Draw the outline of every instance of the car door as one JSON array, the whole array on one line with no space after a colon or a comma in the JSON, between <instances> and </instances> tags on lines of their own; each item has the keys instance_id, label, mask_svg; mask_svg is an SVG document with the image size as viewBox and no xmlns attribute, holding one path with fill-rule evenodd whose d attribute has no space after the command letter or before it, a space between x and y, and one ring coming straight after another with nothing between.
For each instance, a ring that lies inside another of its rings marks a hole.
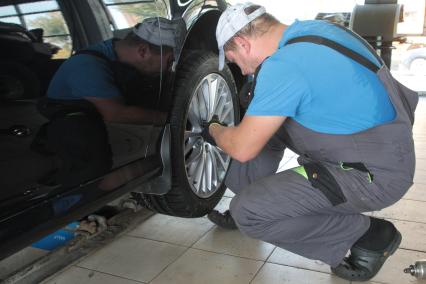
<instances>
[{"instance_id":1,"label":"car door","mask_svg":"<svg viewBox=\"0 0 426 284\"><path fill-rule=\"evenodd\" d=\"M57 2L53 0L48 0L35 3L26 3L20 1L15 4L0 6L0 118L0 214L6 214L8 205L14 204L18 200L27 198L37 191L43 190L39 182L57 167L58 160L37 148L36 138L40 128L48 120L37 111L36 105L37 101L46 91L50 78L58 67L71 53L71 40L67 26Z\"/></svg>"},{"instance_id":2,"label":"car door","mask_svg":"<svg viewBox=\"0 0 426 284\"><path fill-rule=\"evenodd\" d=\"M149 145L157 145L161 127L143 124L106 123L106 138L102 126L93 120L77 116L65 120L46 129L47 118L38 111L37 104L45 94L50 80L58 67L71 53L71 37L60 8L62 3L54 0L46 0L15 4L0 7L0 21L8 23L0 27L3 53L0 57L0 169L2 177L0 181L0 204L13 204L19 200L28 199L33 195L38 196L40 192L49 192L51 187L65 184L69 187L85 183L117 169L124 167L157 152L156 146L149 149ZM111 15L111 30L118 31L128 28L148 17L157 16L157 2L125 1L104 0L105 8ZM137 81L133 92L126 95L124 99L127 105L157 109L161 83L161 76L153 76ZM133 169L127 171L126 178L108 188L112 189L144 174ZM45 140L46 130L56 134L54 149ZM38 28L41 34L31 33L27 30ZM72 13L75 7L68 6L68 13ZM84 148L85 154L79 150ZM136 82L129 81L130 85Z\"/></svg>"},{"instance_id":3,"label":"car door","mask_svg":"<svg viewBox=\"0 0 426 284\"><path fill-rule=\"evenodd\" d=\"M113 161L114 167L119 167L145 157L152 155L157 154L157 143L160 128L153 125L121 123L108 123L107 126L110 143L113 155ZM166 11L160 12L157 1L140 1L132 0L128 1L112 0L102 0L105 8L110 16L110 27L115 38L124 38L133 28L137 24L150 17L161 17ZM160 91L163 74L160 70L160 65L158 65L159 70L153 70L157 75L153 76L149 75L140 75L137 80L131 80L124 85L130 90L123 93L125 103L130 106L138 106L144 108L156 110L158 109Z\"/></svg>"},{"instance_id":4,"label":"car door","mask_svg":"<svg viewBox=\"0 0 426 284\"><path fill-rule=\"evenodd\" d=\"M71 55L72 51L84 48L101 40L106 40L115 31L129 28L146 17L156 16L158 12L156 1L136 1L34 0L6 1L7 6L0 5L0 89L0 241L9 249L18 243L26 242L54 227L82 217L135 188L150 179L161 174L161 161L158 147L163 125L105 123L98 115L96 121L82 115L79 109L58 117L64 121L54 125L59 143L54 150L46 133L52 130L52 118L42 112L47 87L52 76L64 60ZM143 83L136 92L123 98L127 105L157 109L162 79L160 75L139 81ZM91 148L102 154L99 148L103 148L103 155L94 158ZM119 12L111 11L111 23L107 19L107 11L115 10ZM98 144L89 141L91 136L96 136ZM86 133L81 137L72 133L82 131ZM91 156L82 155L80 146ZM43 28L30 34L28 29ZM35 233L24 240L28 231ZM2 249L0 256L11 253ZM66 155L59 155L57 150L63 151ZM94 130L102 134L93 135ZM86 159L77 160L81 156ZM113 162L102 163L109 160Z\"/></svg>"}]
</instances>

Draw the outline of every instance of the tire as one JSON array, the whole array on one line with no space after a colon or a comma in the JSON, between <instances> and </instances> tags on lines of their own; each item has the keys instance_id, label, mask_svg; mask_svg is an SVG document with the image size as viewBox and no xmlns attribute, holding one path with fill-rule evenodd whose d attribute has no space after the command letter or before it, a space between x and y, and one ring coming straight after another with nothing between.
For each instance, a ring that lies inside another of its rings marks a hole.
<instances>
[{"instance_id":1,"label":"tire","mask_svg":"<svg viewBox=\"0 0 426 284\"><path fill-rule=\"evenodd\" d=\"M231 158L221 150L204 141L199 134L203 128L203 121L209 121L214 114L218 114L220 121L230 126L239 123L239 107L235 83L231 72L226 65L222 71L218 71L218 58L217 54L198 51L194 51L184 57L177 73L174 102L170 117L171 131L172 188L167 194L159 196L145 194L143 198L145 206L154 211L165 214L182 217L201 217L210 212L217 204L223 195L226 188L224 182ZM212 94L220 95L214 97L216 101L209 112L206 106L206 98L211 98ZM215 86L217 92L210 92L213 88L205 88Z\"/></svg>"}]
</instances>

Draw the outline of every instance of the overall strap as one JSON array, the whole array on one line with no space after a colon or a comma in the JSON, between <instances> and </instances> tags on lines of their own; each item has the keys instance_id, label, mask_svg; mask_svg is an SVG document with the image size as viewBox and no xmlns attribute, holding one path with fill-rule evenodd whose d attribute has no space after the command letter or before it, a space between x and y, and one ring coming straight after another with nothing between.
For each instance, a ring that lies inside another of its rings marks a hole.
<instances>
[{"instance_id":1,"label":"overall strap","mask_svg":"<svg viewBox=\"0 0 426 284\"><path fill-rule=\"evenodd\" d=\"M340 44L336 42L320 36L306 35L308 36L303 36L294 38L289 40L285 45L301 42L307 42L326 46L342 54L360 64L368 69L374 73L377 73L380 68L364 56Z\"/></svg>"},{"instance_id":2,"label":"overall strap","mask_svg":"<svg viewBox=\"0 0 426 284\"><path fill-rule=\"evenodd\" d=\"M264 59L264 60L256 69L253 76L253 84L252 82L250 90L251 96L250 100L252 99L254 95L254 91L256 86L257 81L257 77L261 69L262 65L265 60L269 58L269 55L268 57Z\"/></svg>"},{"instance_id":3,"label":"overall strap","mask_svg":"<svg viewBox=\"0 0 426 284\"><path fill-rule=\"evenodd\" d=\"M375 57L378 62L380 62L380 65L385 65L384 61L383 60L377 53L371 45L366 40L356 33L350 29L338 24L334 23L332 23L334 26L348 33L355 38L359 40L359 42L363 44L371 53Z\"/></svg>"},{"instance_id":4,"label":"overall strap","mask_svg":"<svg viewBox=\"0 0 426 284\"><path fill-rule=\"evenodd\" d=\"M352 35L363 43L381 64L380 68L364 56L338 43L323 37L319 36L314 36L310 35L298 37L289 40L286 44L292 44L300 42L308 42L329 47L336 51L360 64L374 73L378 73L382 66L384 66L383 60L381 60L371 47L361 38L353 32L343 28L352 34ZM410 103L411 98L417 95L413 95L409 96L405 86L401 87L401 84L391 77L399 89L398 94L401 101L405 110L409 117L412 126L414 123L414 112L417 103Z\"/></svg>"}]
</instances>

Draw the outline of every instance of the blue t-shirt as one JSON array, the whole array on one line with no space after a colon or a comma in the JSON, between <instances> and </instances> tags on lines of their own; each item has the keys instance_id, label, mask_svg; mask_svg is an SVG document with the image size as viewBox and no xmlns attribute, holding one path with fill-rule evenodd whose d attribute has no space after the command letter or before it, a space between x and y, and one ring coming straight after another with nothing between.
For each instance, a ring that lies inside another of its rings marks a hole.
<instances>
[{"instance_id":1,"label":"blue t-shirt","mask_svg":"<svg viewBox=\"0 0 426 284\"><path fill-rule=\"evenodd\" d=\"M54 99L74 100L86 97L111 98L120 96L120 92L115 83L114 79L114 75L107 61L96 56L85 54L80 54L70 58L63 63L58 70L51 81L47 93L47 97ZM87 49L98 51L104 54L113 61L118 59L113 48L112 40L108 40L89 47Z\"/></svg>"},{"instance_id":2,"label":"blue t-shirt","mask_svg":"<svg viewBox=\"0 0 426 284\"><path fill-rule=\"evenodd\" d=\"M361 131L384 123L393 120L397 114L382 83L374 73L356 62L328 47L304 42L284 46L287 41L293 38L305 35L316 35L324 37L339 43L363 55L379 66L379 62L361 42L350 34L339 28L325 21L297 21L285 30L277 51L264 61L258 75L253 99L247 111L247 115L256 116L285 116L290 117L305 127L315 131L330 134L349 134Z\"/></svg>"}]
</instances>

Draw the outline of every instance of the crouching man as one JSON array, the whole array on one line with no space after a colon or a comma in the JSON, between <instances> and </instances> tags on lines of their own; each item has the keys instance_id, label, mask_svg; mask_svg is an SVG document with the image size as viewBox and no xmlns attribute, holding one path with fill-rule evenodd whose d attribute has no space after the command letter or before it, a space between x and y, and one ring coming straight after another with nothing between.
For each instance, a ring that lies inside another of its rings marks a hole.
<instances>
[{"instance_id":1,"label":"crouching man","mask_svg":"<svg viewBox=\"0 0 426 284\"><path fill-rule=\"evenodd\" d=\"M302 256L322 261L330 265L333 272L340 277L352 281L365 281L376 275L388 257L395 252L401 241L401 234L391 222L367 216L361 213L385 208L397 202L412 185L415 166L415 157L412 133L413 113L418 100L416 94L396 82L383 62L359 36L343 28L324 21L298 21L287 27L268 14L262 6L246 3L229 7L220 18L216 33L220 56L219 69L223 67L225 57L239 66L243 74L255 74L253 98L241 123L234 127L227 127L214 120L209 125L209 130L203 133L234 159L226 181L227 185L235 194L228 211L221 213L214 211L209 214L210 220L222 227L238 229L249 236L265 241ZM300 155L299 167L276 173L286 147Z\"/></svg>"}]
</instances>

